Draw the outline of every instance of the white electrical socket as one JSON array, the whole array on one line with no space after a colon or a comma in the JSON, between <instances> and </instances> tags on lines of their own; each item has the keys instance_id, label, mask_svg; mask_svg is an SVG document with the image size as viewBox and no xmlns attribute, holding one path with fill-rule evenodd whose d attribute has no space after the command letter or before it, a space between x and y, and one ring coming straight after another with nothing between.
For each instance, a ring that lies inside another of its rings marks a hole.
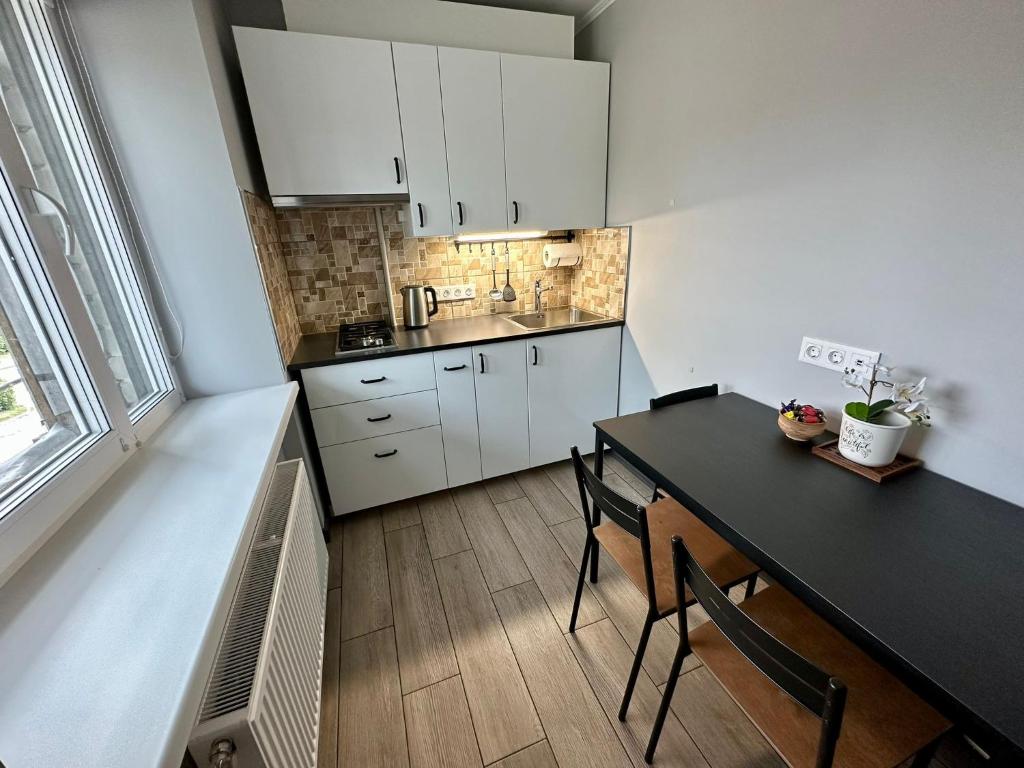
<instances>
[{"instance_id":1,"label":"white electrical socket","mask_svg":"<svg viewBox=\"0 0 1024 768\"><path fill-rule=\"evenodd\" d=\"M867 374L873 366L878 363L881 353L865 350L834 342L808 337L804 337L801 344L798 360L802 362L840 372L849 370Z\"/></svg>"},{"instance_id":2,"label":"white electrical socket","mask_svg":"<svg viewBox=\"0 0 1024 768\"><path fill-rule=\"evenodd\" d=\"M439 286L435 287L438 302L459 301L475 298L476 294L474 284L460 284L454 285Z\"/></svg>"}]
</instances>

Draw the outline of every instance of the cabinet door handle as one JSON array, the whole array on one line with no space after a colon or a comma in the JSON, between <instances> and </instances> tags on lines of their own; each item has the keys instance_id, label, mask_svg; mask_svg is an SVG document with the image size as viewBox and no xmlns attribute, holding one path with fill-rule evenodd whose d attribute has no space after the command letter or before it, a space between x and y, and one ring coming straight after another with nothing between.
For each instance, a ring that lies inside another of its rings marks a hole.
<instances>
[{"instance_id":1,"label":"cabinet door handle","mask_svg":"<svg viewBox=\"0 0 1024 768\"><path fill-rule=\"evenodd\" d=\"M419 216L419 224L420 228L424 228L425 224L424 213L424 209L422 203L417 203L418 212Z\"/></svg>"},{"instance_id":2,"label":"cabinet door handle","mask_svg":"<svg viewBox=\"0 0 1024 768\"><path fill-rule=\"evenodd\" d=\"M443 370L449 372L457 371L465 369L467 367L465 363L461 365L451 367L445 366Z\"/></svg>"},{"instance_id":3,"label":"cabinet door handle","mask_svg":"<svg viewBox=\"0 0 1024 768\"><path fill-rule=\"evenodd\" d=\"M513 224L518 224L519 216L519 205L517 201L513 200L514 214L513 220Z\"/></svg>"},{"instance_id":4,"label":"cabinet door handle","mask_svg":"<svg viewBox=\"0 0 1024 768\"><path fill-rule=\"evenodd\" d=\"M382 377L371 379L360 379L362 384L369 384L378 383L382 382L386 380L386 376L380 376Z\"/></svg>"},{"instance_id":5,"label":"cabinet door handle","mask_svg":"<svg viewBox=\"0 0 1024 768\"><path fill-rule=\"evenodd\" d=\"M458 220L459 226L464 226L464 216L463 205L461 201L457 201L458 216Z\"/></svg>"},{"instance_id":6,"label":"cabinet door handle","mask_svg":"<svg viewBox=\"0 0 1024 768\"><path fill-rule=\"evenodd\" d=\"M367 421L372 423L385 421L391 418L393 414L389 414L379 417L367 417Z\"/></svg>"},{"instance_id":7,"label":"cabinet door handle","mask_svg":"<svg viewBox=\"0 0 1024 768\"><path fill-rule=\"evenodd\" d=\"M480 360L480 373L482 374L486 373L485 368L485 357L483 353L478 353Z\"/></svg>"},{"instance_id":8,"label":"cabinet door handle","mask_svg":"<svg viewBox=\"0 0 1024 768\"><path fill-rule=\"evenodd\" d=\"M398 454L398 449L392 449L391 451L380 453L374 453L374 458L384 458L392 456Z\"/></svg>"},{"instance_id":9,"label":"cabinet door handle","mask_svg":"<svg viewBox=\"0 0 1024 768\"><path fill-rule=\"evenodd\" d=\"M537 367L538 363L538 348L536 345L532 345L533 356L533 360L532 365Z\"/></svg>"},{"instance_id":10,"label":"cabinet door handle","mask_svg":"<svg viewBox=\"0 0 1024 768\"><path fill-rule=\"evenodd\" d=\"M402 179L400 165L400 161L398 157L394 157L394 161L396 176L396 184L402 184Z\"/></svg>"}]
</instances>

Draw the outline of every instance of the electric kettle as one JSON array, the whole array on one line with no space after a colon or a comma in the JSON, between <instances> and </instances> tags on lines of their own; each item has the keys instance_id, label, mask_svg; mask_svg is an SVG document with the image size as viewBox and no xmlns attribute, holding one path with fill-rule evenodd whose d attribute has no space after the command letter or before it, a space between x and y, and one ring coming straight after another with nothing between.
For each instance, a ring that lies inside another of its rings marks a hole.
<instances>
[{"instance_id":1,"label":"electric kettle","mask_svg":"<svg viewBox=\"0 0 1024 768\"><path fill-rule=\"evenodd\" d=\"M406 285L401 288L403 303L404 326L408 329L425 328L429 323L429 318L438 312L437 294L432 286ZM430 294L432 306L428 308L427 295Z\"/></svg>"}]
</instances>

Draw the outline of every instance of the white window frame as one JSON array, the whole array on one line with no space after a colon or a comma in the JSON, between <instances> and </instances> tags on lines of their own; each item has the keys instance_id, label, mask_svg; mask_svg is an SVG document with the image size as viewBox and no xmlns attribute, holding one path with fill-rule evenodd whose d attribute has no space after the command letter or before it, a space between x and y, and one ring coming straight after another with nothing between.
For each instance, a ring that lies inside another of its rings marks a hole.
<instances>
[{"instance_id":1,"label":"white window frame","mask_svg":"<svg viewBox=\"0 0 1024 768\"><path fill-rule=\"evenodd\" d=\"M152 303L139 261L129 241L132 231L125 212L114 201L122 189L107 156L96 152L109 146L93 122L89 99L78 77L79 62L67 42L59 8L34 0L0 0L13 3L20 12L31 15L37 65L46 57L48 99L63 99L69 106L60 129L77 161L96 213L107 219L100 228L121 271L134 280L119 280L136 313L149 320L140 328L142 348L156 365L159 391L145 399L131 416L104 353L69 264L48 218L55 214L66 222L66 215L60 205L34 188L35 182L4 104L0 101L0 157L7 180L0 179L0 196L11 197L22 218L18 237L26 253L14 253L17 270L45 326L52 318L45 337L73 345L74 351L66 356L53 349L67 372L87 382L83 390L94 390L96 397L88 397L83 409L91 412L93 436L85 447L70 448L25 483L0 512L0 587L105 481L137 451L184 401L151 309Z\"/></svg>"}]
</instances>

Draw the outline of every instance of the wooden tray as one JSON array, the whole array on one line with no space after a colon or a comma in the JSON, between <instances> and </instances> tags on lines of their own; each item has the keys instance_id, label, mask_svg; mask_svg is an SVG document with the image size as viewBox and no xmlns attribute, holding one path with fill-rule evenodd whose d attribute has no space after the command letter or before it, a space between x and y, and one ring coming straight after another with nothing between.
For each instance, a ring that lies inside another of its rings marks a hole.
<instances>
[{"instance_id":1,"label":"wooden tray","mask_svg":"<svg viewBox=\"0 0 1024 768\"><path fill-rule=\"evenodd\" d=\"M882 467L867 467L851 461L841 455L838 446L838 438L813 446L811 452L820 457L877 483L881 483L887 480L917 468L923 465L923 461L905 456L901 454L889 465Z\"/></svg>"}]
</instances>

